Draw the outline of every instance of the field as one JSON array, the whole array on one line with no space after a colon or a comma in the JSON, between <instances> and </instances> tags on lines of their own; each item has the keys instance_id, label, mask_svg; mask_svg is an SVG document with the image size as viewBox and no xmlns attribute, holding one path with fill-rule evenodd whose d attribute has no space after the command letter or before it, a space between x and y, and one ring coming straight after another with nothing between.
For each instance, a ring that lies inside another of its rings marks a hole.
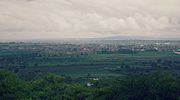
<instances>
[{"instance_id":1,"label":"field","mask_svg":"<svg viewBox=\"0 0 180 100\"><path fill-rule=\"evenodd\" d=\"M133 52L123 53L125 52L101 53L97 52L92 54L80 55L69 55L47 56L36 56L39 51L38 49L33 49L29 50L25 49L15 49L16 46L23 47L38 48L42 48L42 44L37 45L27 44L24 45L10 44L11 49L5 50L1 49L0 55L1 61L0 66L2 69L6 69L15 71L21 75L26 76L32 75L39 73L44 73L51 72L56 73L60 75L70 76L75 78L80 77L84 77L88 75L86 74L91 74L91 75L96 77L107 76L118 76L122 75L122 72L118 72L118 71L121 67L125 66L125 68L148 68L154 66L153 64L155 63L155 66L161 67L163 66L168 67L172 66L175 67L180 66L180 55L176 54L172 51L168 50L164 51L143 51ZM7 46L1 45L1 47L5 47Z\"/></svg>"}]
</instances>

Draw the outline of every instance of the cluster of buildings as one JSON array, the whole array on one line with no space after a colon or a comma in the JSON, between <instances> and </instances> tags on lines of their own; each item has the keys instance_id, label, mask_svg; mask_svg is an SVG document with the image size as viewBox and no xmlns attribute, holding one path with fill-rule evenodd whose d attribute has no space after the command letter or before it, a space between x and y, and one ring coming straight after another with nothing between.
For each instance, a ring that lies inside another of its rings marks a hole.
<instances>
[{"instance_id":1,"label":"cluster of buildings","mask_svg":"<svg viewBox=\"0 0 180 100\"><path fill-rule=\"evenodd\" d=\"M83 44L76 44L70 43L66 44L56 43L1 43L0 46L0 50L24 50L34 52L38 55L37 56L54 56L73 55L85 55L99 53L120 53L124 51L135 51L139 52L150 51L167 51L167 50L171 51L175 51L176 54L179 54L179 51L176 50L180 48L180 45L176 44L172 44L171 42L151 42L153 43L145 42L133 44L131 43L126 43L120 42L122 43L114 43L109 44L105 43L97 43L87 44L89 43Z\"/></svg>"}]
</instances>

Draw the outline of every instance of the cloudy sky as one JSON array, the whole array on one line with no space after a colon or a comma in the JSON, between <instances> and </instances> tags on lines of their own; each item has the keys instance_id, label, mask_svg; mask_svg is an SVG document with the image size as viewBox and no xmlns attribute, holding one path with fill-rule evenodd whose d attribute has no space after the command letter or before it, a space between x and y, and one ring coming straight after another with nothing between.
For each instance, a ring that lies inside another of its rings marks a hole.
<instances>
[{"instance_id":1,"label":"cloudy sky","mask_svg":"<svg viewBox=\"0 0 180 100\"><path fill-rule=\"evenodd\" d=\"M7 39L43 39L74 38L81 38L104 37L113 36L117 35L140 36L159 37L170 38L180 38L180 0L0 0L0 40Z\"/></svg>"}]
</instances>

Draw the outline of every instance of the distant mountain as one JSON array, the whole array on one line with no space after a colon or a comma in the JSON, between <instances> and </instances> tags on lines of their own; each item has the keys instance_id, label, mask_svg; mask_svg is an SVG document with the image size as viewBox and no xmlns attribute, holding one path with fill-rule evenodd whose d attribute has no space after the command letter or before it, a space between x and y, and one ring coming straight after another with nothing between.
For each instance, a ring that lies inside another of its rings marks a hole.
<instances>
[{"instance_id":1,"label":"distant mountain","mask_svg":"<svg viewBox=\"0 0 180 100\"><path fill-rule=\"evenodd\" d=\"M180 38L165 38L159 37L161 38L157 37L159 38L155 37L141 36L129 36L121 35L117 35L119 36L114 36L102 38L100 39L107 40L180 40Z\"/></svg>"},{"instance_id":2,"label":"distant mountain","mask_svg":"<svg viewBox=\"0 0 180 100\"><path fill-rule=\"evenodd\" d=\"M119 36L114 36L102 38L103 39L104 39L107 40L105 39L110 40L145 40L150 39L150 38L143 36L121 36L117 35Z\"/></svg>"}]
</instances>

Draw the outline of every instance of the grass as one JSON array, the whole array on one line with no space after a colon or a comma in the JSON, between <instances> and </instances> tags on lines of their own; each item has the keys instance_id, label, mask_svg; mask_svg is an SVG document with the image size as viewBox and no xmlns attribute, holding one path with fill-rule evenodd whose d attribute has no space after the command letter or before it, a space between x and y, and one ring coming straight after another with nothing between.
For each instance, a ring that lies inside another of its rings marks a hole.
<instances>
[{"instance_id":1,"label":"grass","mask_svg":"<svg viewBox=\"0 0 180 100\"><path fill-rule=\"evenodd\" d=\"M120 53L114 54L94 54L85 56L75 57L50 57L47 59L46 59L42 57L36 57L35 59L27 60L25 66L26 64L26 69L21 69L22 73L23 71L27 73L31 71L40 70L43 72L54 72L63 75L65 75L73 77L79 77L86 76L88 72L89 73L96 76L117 76L118 74L111 72L103 68L106 67L115 67L119 66L123 63L133 66L136 66L145 67L145 65L142 65L141 62L148 62L157 61L158 59L169 60L167 59L174 60L180 60L180 55L177 55L172 52L167 51L165 52L141 52L133 54L118 54ZM14 53L10 52L9 54L8 51L6 53L1 51L0 56L4 55L3 56L9 55L7 56L20 55L24 55L29 54L28 52L24 52L20 53L19 51ZM19 65L15 63L11 65ZM37 64L37 66L34 65Z\"/></svg>"},{"instance_id":2,"label":"grass","mask_svg":"<svg viewBox=\"0 0 180 100\"><path fill-rule=\"evenodd\" d=\"M98 66L113 65L111 66L119 65L123 62L127 63L132 64L136 62L143 61L156 61L158 59L176 59L180 58L180 55L177 55L173 53L169 52L141 52L133 55L131 54L96 54L85 56L81 56L76 58L66 57L52 57L47 59L39 58L33 60L28 62L29 66L33 67L36 62L39 66L67 66L88 65L100 65Z\"/></svg>"}]
</instances>

